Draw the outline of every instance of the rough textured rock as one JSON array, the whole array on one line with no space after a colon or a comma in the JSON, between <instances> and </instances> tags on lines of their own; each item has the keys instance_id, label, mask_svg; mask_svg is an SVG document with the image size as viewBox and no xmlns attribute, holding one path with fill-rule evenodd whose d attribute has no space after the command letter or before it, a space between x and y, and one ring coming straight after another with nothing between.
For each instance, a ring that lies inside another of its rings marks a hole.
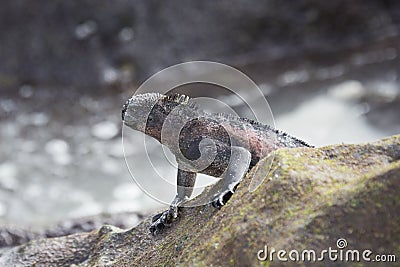
<instances>
[{"instance_id":1,"label":"rough textured rock","mask_svg":"<svg viewBox=\"0 0 400 267\"><path fill-rule=\"evenodd\" d=\"M48 226L44 229L35 229L28 227L23 227L16 225L0 225L0 248L9 247L23 244L36 239L57 237L69 235L82 232L88 232L99 229L102 225L111 224L121 228L128 228L142 220L145 215L134 212L124 212L126 213L110 214L102 214L80 218L65 220L55 225Z\"/></svg>"},{"instance_id":2,"label":"rough textured rock","mask_svg":"<svg viewBox=\"0 0 400 267\"><path fill-rule=\"evenodd\" d=\"M238 65L242 62L254 59L268 61L274 58L298 53L320 51L331 51L400 34L399 0L384 0L322 1L314 0L282 1L277 0L267 1L231 0L211 1L179 1L137 0L93 1L89 0L75 1L37 1L17 0L0 2L0 88L17 86L21 83L47 85L91 87L121 81L129 81L134 77L144 78L167 66L189 60L216 60Z\"/></svg>"},{"instance_id":3,"label":"rough textured rock","mask_svg":"<svg viewBox=\"0 0 400 267\"><path fill-rule=\"evenodd\" d=\"M269 158L264 159L251 171L227 205L220 210L216 210L208 206L184 209L182 215L176 224L154 239L148 233L149 218L130 230L124 230L110 226L103 226L100 230L67 236L33 241L0 253L0 265L4 266L37 264L36 266L46 265L111 266L202 266L280 266L279 262L260 262L257 258L257 252L266 245L279 249L313 249L320 251L329 247L336 248L336 239L345 238L350 249L370 249L375 253L400 255L400 229L398 224L400 217L400 135L371 143L356 145L336 145L313 149L308 148L282 149L276 152L271 171L269 173ZM247 190L251 177L263 181L254 193ZM322 266L343 264L326 261L318 263ZM361 266L366 264L362 262L349 264L355 266Z\"/></svg>"}]
</instances>

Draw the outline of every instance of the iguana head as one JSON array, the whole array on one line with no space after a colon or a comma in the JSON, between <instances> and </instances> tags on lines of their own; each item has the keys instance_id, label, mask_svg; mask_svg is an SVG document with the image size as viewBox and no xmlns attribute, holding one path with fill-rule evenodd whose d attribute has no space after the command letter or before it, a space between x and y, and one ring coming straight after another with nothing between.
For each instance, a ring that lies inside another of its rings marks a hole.
<instances>
[{"instance_id":1,"label":"iguana head","mask_svg":"<svg viewBox=\"0 0 400 267\"><path fill-rule=\"evenodd\" d=\"M122 119L125 124L130 127L141 132L145 132L145 129L148 119L152 120L152 114L150 117L150 114L154 106L162 99L166 97L158 93L147 93L145 94L135 95L130 98L123 106L122 113Z\"/></svg>"},{"instance_id":2,"label":"iguana head","mask_svg":"<svg viewBox=\"0 0 400 267\"><path fill-rule=\"evenodd\" d=\"M170 95L168 96L157 93L147 93L145 94L135 95L127 101L122 110L122 119L125 124L135 130L140 131L160 140L161 136L161 130L165 120L177 106L182 106L186 110L195 108L193 103L189 104L189 97L184 95L176 94Z\"/></svg>"}]
</instances>

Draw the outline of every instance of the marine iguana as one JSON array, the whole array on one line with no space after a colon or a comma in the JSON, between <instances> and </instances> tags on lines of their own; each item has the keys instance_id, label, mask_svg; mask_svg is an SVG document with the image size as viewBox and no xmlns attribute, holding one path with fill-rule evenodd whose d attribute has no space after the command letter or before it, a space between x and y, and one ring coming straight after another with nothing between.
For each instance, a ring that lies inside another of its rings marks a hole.
<instances>
[{"instance_id":1,"label":"marine iguana","mask_svg":"<svg viewBox=\"0 0 400 267\"><path fill-rule=\"evenodd\" d=\"M216 177L224 178L223 188L211 201L213 205L218 208L224 205L234 192L236 187L245 175L259 160L278 148L289 147L312 147L309 144L286 133L252 120L231 115L207 113L196 106L193 100L184 95L175 94L168 96L156 93L147 93L145 94L135 95L124 104L122 111L122 119L125 125L142 132L154 138L164 145L168 147L175 156L178 164L177 181L177 193L169 209L153 217L150 232L154 235L161 231L165 226L169 226L178 215L178 207L191 197L197 173L201 173Z\"/></svg>"}]
</instances>

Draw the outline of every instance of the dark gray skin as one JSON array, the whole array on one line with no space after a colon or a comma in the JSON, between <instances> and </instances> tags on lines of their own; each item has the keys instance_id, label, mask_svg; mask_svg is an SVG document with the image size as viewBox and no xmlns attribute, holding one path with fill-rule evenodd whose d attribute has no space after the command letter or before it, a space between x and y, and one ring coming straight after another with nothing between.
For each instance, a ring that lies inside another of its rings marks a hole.
<instances>
[{"instance_id":1,"label":"dark gray skin","mask_svg":"<svg viewBox=\"0 0 400 267\"><path fill-rule=\"evenodd\" d=\"M197 108L187 96L175 94L171 96L167 96L155 93L149 93L140 95L135 95L123 106L122 119L127 126L151 136L170 149L175 156L178 163L177 186L177 194L168 210L153 217L153 222L150 228L151 233L155 235L172 222L178 215L179 207L190 198L195 182L197 172L224 179L224 188L210 200L217 209L224 205L233 193L235 188L248 171L261 159L277 149L285 147L312 147L305 142L273 128L248 119L230 115L207 113Z\"/></svg>"}]
</instances>

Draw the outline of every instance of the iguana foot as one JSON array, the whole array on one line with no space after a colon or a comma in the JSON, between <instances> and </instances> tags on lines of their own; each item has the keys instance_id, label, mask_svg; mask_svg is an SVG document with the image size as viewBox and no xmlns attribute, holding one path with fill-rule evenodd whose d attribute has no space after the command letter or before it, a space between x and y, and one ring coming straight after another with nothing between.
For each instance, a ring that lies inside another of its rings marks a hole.
<instances>
[{"instance_id":1,"label":"iguana foot","mask_svg":"<svg viewBox=\"0 0 400 267\"><path fill-rule=\"evenodd\" d=\"M154 236L161 232L165 227L169 227L173 221L177 218L178 214L178 208L175 206L171 206L169 209L156 215L152 218L152 223L149 230L150 230L151 234Z\"/></svg>"},{"instance_id":2,"label":"iguana foot","mask_svg":"<svg viewBox=\"0 0 400 267\"><path fill-rule=\"evenodd\" d=\"M214 207L219 209L224 205L226 204L229 199L230 199L234 192L233 190L229 190L229 189L215 195L211 203Z\"/></svg>"},{"instance_id":3,"label":"iguana foot","mask_svg":"<svg viewBox=\"0 0 400 267\"><path fill-rule=\"evenodd\" d=\"M246 174L249 168L251 159L251 153L246 149L242 147L232 146L231 148L232 152L229 163L223 178L224 180L223 191L216 194L212 200L212 205L217 208L220 208L227 203L227 202L231 197L235 191L238 185L243 178Z\"/></svg>"}]
</instances>

